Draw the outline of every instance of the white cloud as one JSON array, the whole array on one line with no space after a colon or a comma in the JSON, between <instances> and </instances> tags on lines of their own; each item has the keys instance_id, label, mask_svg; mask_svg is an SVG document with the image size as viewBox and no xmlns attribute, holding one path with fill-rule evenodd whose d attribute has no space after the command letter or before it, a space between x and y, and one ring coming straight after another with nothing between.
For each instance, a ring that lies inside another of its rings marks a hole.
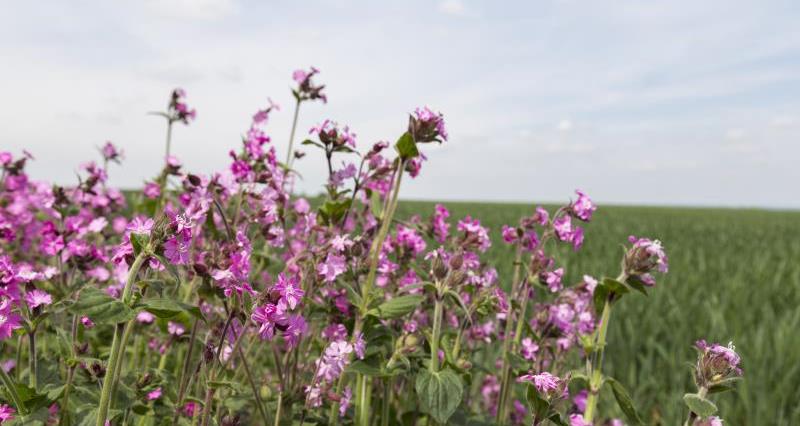
<instances>
[{"instance_id":1,"label":"white cloud","mask_svg":"<svg viewBox=\"0 0 800 426\"><path fill-rule=\"evenodd\" d=\"M159 16L163 17L181 19L210 20L215 20L223 18L236 12L238 8L234 0L149 0L144 3L149 11Z\"/></svg>"},{"instance_id":2,"label":"white cloud","mask_svg":"<svg viewBox=\"0 0 800 426\"><path fill-rule=\"evenodd\" d=\"M570 120L566 119L562 119L558 124L557 128L561 131L569 131L573 128L573 124Z\"/></svg>"},{"instance_id":3,"label":"white cloud","mask_svg":"<svg viewBox=\"0 0 800 426\"><path fill-rule=\"evenodd\" d=\"M463 15L465 11L464 3L460 0L443 0L439 5L439 10L445 14L456 15Z\"/></svg>"}]
</instances>

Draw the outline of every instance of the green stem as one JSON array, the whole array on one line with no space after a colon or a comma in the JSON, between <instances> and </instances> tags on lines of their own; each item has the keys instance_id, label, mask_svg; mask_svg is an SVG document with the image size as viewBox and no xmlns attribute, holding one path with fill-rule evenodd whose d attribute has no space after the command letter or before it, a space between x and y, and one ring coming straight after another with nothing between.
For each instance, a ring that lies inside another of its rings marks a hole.
<instances>
[{"instance_id":1,"label":"green stem","mask_svg":"<svg viewBox=\"0 0 800 426\"><path fill-rule=\"evenodd\" d=\"M376 237L373 241L370 249L369 266L367 277L361 290L362 303L357 314L353 334L353 339L362 331L364 319L369 308L371 292L375 282L380 253L381 249L386 238L397 206L399 190L405 165L405 160L398 158L398 167L396 171L397 175L391 193L391 198L387 198L387 203L382 215L382 219L381 226ZM338 408L338 403L333 403L329 412L329 424L336 424ZM339 379L337 386L336 393L340 395L344 384L344 374ZM357 373L357 383L360 383L361 374ZM361 404L357 399L357 405ZM357 413L360 407L356 407Z\"/></svg>"},{"instance_id":2,"label":"green stem","mask_svg":"<svg viewBox=\"0 0 800 426\"><path fill-rule=\"evenodd\" d=\"M441 331L443 311L443 303L437 294L434 311L432 339L430 343L431 355L429 369L432 372L437 372L439 369L439 359L438 352L440 335Z\"/></svg>"},{"instance_id":3,"label":"green stem","mask_svg":"<svg viewBox=\"0 0 800 426\"><path fill-rule=\"evenodd\" d=\"M171 137L173 121L169 119L168 120L167 132L166 141L165 162L165 164L170 155L171 145Z\"/></svg>"},{"instance_id":4,"label":"green stem","mask_svg":"<svg viewBox=\"0 0 800 426\"><path fill-rule=\"evenodd\" d=\"M290 133L289 143L287 153L286 161L285 163L288 168L290 168L293 161L293 143L299 115L299 110L301 102L298 98L295 107L292 125Z\"/></svg>"},{"instance_id":5,"label":"green stem","mask_svg":"<svg viewBox=\"0 0 800 426\"><path fill-rule=\"evenodd\" d=\"M108 413L111 401L111 391L115 384L115 372L120 361L122 353L122 342L126 325L124 324L116 324L111 349L101 392L96 425L99 426L104 426ZM143 250L135 259L128 274L121 298L122 302L127 306L130 302L132 287L139 270L144 262L150 256Z\"/></svg>"},{"instance_id":6,"label":"green stem","mask_svg":"<svg viewBox=\"0 0 800 426\"><path fill-rule=\"evenodd\" d=\"M381 426L388 426L389 424L390 411L391 401L391 393L392 377L385 378L383 392L382 403Z\"/></svg>"},{"instance_id":7,"label":"green stem","mask_svg":"<svg viewBox=\"0 0 800 426\"><path fill-rule=\"evenodd\" d=\"M281 415L283 398L283 392L284 391L280 390L278 396L274 424L274 426L279 426L280 424Z\"/></svg>"},{"instance_id":8,"label":"green stem","mask_svg":"<svg viewBox=\"0 0 800 426\"><path fill-rule=\"evenodd\" d=\"M24 415L27 415L27 409L23 403L21 398L17 390L15 382L12 380L2 368L0 368L0 380L6 388L8 394L15 406L18 412Z\"/></svg>"},{"instance_id":9,"label":"green stem","mask_svg":"<svg viewBox=\"0 0 800 426\"><path fill-rule=\"evenodd\" d=\"M510 304L506 320L504 335L504 340L502 350L502 356L503 362L501 376L501 388L496 417L496 424L500 425L504 424L506 417L506 408L511 387L513 386L510 375L510 360L509 356L512 342L511 334L513 325L514 311L513 304ZM514 262L514 269L511 292L511 298L515 297L518 290L520 280L522 251L518 245ZM518 321L525 321L521 317Z\"/></svg>"},{"instance_id":10,"label":"green stem","mask_svg":"<svg viewBox=\"0 0 800 426\"><path fill-rule=\"evenodd\" d=\"M64 389L64 393L60 411L60 424L65 424L65 420L68 412L69 412L68 405L73 380L76 367L74 364L75 360L72 360L72 364L68 366L67 380ZM77 338L78 320L78 316L73 314L73 318L71 332L71 350L73 358L77 356L75 346Z\"/></svg>"},{"instance_id":11,"label":"green stem","mask_svg":"<svg viewBox=\"0 0 800 426\"><path fill-rule=\"evenodd\" d=\"M600 389L602 382L602 366L607 336L608 325L610 318L612 307L612 299L610 295L606 300L603 309L595 343L594 349L597 355L589 373L590 387L584 414L584 420L591 424L594 418Z\"/></svg>"},{"instance_id":12,"label":"green stem","mask_svg":"<svg viewBox=\"0 0 800 426\"><path fill-rule=\"evenodd\" d=\"M36 340L35 336L36 332L36 327L33 327L28 335L29 343L29 386L36 391L38 379L38 366L36 346Z\"/></svg>"},{"instance_id":13,"label":"green stem","mask_svg":"<svg viewBox=\"0 0 800 426\"><path fill-rule=\"evenodd\" d=\"M189 341L189 346L184 361L179 381L179 389L175 411L173 418L173 424L177 424L178 416L182 406L188 382L188 372L190 367L196 335L198 330L199 322L195 319L192 329Z\"/></svg>"}]
</instances>

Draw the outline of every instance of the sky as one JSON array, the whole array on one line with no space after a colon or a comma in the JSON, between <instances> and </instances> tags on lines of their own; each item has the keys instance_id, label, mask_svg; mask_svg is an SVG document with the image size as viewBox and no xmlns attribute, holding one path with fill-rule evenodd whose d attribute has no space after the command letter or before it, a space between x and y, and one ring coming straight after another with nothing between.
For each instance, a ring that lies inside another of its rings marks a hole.
<instances>
[{"instance_id":1,"label":"sky","mask_svg":"<svg viewBox=\"0 0 800 426\"><path fill-rule=\"evenodd\" d=\"M422 104L444 113L451 139L442 145L422 147L429 160L418 178L404 182L401 197L411 199L534 202L567 201L579 187L601 204L626 204L800 208L800 1L530 1L508 2L459 0L383 2L330 1L142 0L129 2L77 1L7 2L0 19L0 150L31 152L36 158L28 167L33 179L73 184L81 162L98 158L97 148L109 139L125 151L124 165L110 167L110 184L131 189L157 174L162 162L166 124L146 112L164 109L171 89L182 86L198 120L173 132L173 151L191 172L208 173L228 167L227 151L237 149L253 113L273 98L283 109L272 116L267 129L282 159L287 145L293 107L291 71L313 65L322 70L316 81L326 84L329 102L302 105L298 136L327 117L352 127L363 151L379 140L395 141L404 130L409 112ZM297 166L303 178L298 187L304 193L319 193L325 178L324 157L311 151Z\"/></svg>"}]
</instances>

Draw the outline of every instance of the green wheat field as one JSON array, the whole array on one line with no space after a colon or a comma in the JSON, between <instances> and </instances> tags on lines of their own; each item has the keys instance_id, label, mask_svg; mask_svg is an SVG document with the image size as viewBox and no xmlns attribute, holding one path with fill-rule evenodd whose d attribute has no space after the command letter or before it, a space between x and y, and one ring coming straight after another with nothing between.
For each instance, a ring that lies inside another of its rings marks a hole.
<instances>
[{"instance_id":1,"label":"green wheat field","mask_svg":"<svg viewBox=\"0 0 800 426\"><path fill-rule=\"evenodd\" d=\"M767 425L799 425L800 419L800 212L729 209L624 207L605 207L601 205L587 229L584 249L576 253L566 248L559 252L557 261L566 268L565 283L576 283L584 273L597 277L617 275L622 246L629 234L661 239L667 249L670 259L670 273L658 277L658 284L648 297L638 295L627 298L615 309L610 326L607 372L635 391L633 398L649 424L680 425L687 415L681 399L684 393L693 391L689 364L695 361L694 340L704 337L725 344L732 339L742 357L745 379L734 393L727 393L715 398L727 425ZM509 285L513 251L502 243L500 232L502 224L516 224L520 216L531 214L533 205L474 203L443 203L450 209L452 223L470 213L490 228L494 243L485 260L496 264L504 287ZM417 214L427 218L436 203L407 201L400 204L399 218ZM610 393L603 396L604 413L617 409Z\"/></svg>"}]
</instances>

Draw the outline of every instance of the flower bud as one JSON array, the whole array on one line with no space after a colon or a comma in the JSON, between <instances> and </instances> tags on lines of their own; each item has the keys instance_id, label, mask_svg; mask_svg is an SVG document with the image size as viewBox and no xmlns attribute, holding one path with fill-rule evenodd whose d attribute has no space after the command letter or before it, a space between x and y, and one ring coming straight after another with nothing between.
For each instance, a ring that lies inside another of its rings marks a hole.
<instances>
[{"instance_id":1,"label":"flower bud","mask_svg":"<svg viewBox=\"0 0 800 426\"><path fill-rule=\"evenodd\" d=\"M702 387L708 388L723 380L733 377L737 377L742 375L742 371L739 365L741 360L739 355L735 352L735 348L732 342L726 347L715 343L715 344L708 345L703 339L694 344L700 353L696 366L695 377L698 385Z\"/></svg>"},{"instance_id":2,"label":"flower bud","mask_svg":"<svg viewBox=\"0 0 800 426\"><path fill-rule=\"evenodd\" d=\"M431 263L431 267L434 277L438 280L444 279L447 274L447 267L444 262L440 256L437 256L432 259Z\"/></svg>"}]
</instances>

